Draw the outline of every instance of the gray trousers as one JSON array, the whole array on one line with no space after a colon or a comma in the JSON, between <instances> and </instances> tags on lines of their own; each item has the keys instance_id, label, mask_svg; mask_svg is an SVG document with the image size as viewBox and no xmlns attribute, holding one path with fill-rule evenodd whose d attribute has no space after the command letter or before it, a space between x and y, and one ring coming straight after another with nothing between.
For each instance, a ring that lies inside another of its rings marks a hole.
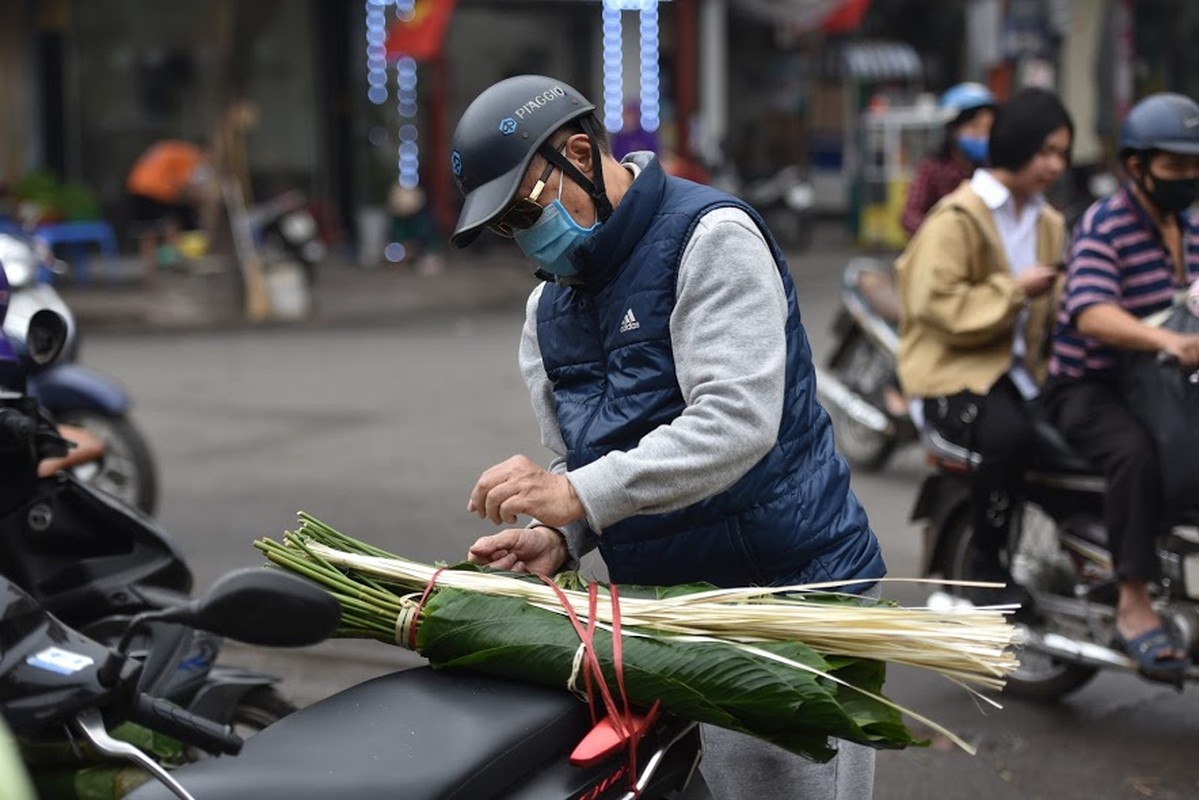
<instances>
[{"instance_id":1,"label":"gray trousers","mask_svg":"<svg viewBox=\"0 0 1199 800\"><path fill-rule=\"evenodd\" d=\"M838 740L838 755L826 764L817 764L757 738L710 725L702 725L701 729L704 751L700 771L714 800L870 800L873 791L875 760L875 749Z\"/></svg>"},{"instance_id":2,"label":"gray trousers","mask_svg":"<svg viewBox=\"0 0 1199 800\"><path fill-rule=\"evenodd\" d=\"M870 800L873 792L876 750L862 745L837 740L838 755L825 764L815 763L755 737L706 724L700 727L704 750L699 769L714 800ZM878 585L862 594L871 597L879 597Z\"/></svg>"}]
</instances>

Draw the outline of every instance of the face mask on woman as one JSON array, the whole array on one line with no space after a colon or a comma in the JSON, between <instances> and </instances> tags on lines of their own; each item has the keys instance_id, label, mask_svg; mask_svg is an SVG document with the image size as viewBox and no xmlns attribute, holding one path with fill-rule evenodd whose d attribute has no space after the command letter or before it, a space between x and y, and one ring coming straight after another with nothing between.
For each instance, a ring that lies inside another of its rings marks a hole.
<instances>
[{"instance_id":1,"label":"face mask on woman","mask_svg":"<svg viewBox=\"0 0 1199 800\"><path fill-rule=\"evenodd\" d=\"M965 134L959 134L955 140L958 148L969 161L977 166L986 162L988 155L988 137Z\"/></svg>"},{"instance_id":2,"label":"face mask on woman","mask_svg":"<svg viewBox=\"0 0 1199 800\"><path fill-rule=\"evenodd\" d=\"M561 201L562 183L560 179L558 195L544 210L536 222L530 228L515 231L513 235L518 245L526 255L534 259L545 272L564 278L576 276L579 272L568 256L600 226L599 219L589 227L584 227L574 220Z\"/></svg>"}]
</instances>

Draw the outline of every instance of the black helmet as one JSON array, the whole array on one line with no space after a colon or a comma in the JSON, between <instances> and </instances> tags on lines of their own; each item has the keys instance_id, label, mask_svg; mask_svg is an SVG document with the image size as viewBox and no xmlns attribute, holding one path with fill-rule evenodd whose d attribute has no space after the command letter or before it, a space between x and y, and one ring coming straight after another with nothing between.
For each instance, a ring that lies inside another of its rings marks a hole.
<instances>
[{"instance_id":1,"label":"black helmet","mask_svg":"<svg viewBox=\"0 0 1199 800\"><path fill-rule=\"evenodd\" d=\"M554 132L570 121L588 114L595 106L579 92L562 81L539 75L521 75L500 81L484 91L465 110L454 132L451 148L451 168L458 186L465 198L451 241L462 248L478 237L482 228L494 219L511 203L534 156Z\"/></svg>"},{"instance_id":2,"label":"black helmet","mask_svg":"<svg viewBox=\"0 0 1199 800\"><path fill-rule=\"evenodd\" d=\"M1172 93L1157 93L1144 98L1133 107L1126 117L1121 128L1118 146L1120 156L1125 158L1130 152L1156 150L1187 155L1199 154L1199 104L1184 95Z\"/></svg>"}]
</instances>

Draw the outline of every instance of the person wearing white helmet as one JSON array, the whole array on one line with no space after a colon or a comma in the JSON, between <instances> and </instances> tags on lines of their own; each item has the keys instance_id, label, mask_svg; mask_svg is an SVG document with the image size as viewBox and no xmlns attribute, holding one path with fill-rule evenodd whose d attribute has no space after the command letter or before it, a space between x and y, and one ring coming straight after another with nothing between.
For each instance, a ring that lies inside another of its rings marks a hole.
<instances>
[{"instance_id":1,"label":"person wearing white helmet","mask_svg":"<svg viewBox=\"0 0 1199 800\"><path fill-rule=\"evenodd\" d=\"M944 140L940 150L921 159L910 184L901 218L901 226L909 235L913 235L933 206L971 176L975 168L986 163L989 132L993 123L997 105L995 97L989 89L980 83L968 82L954 85L941 96L939 106L946 118Z\"/></svg>"},{"instance_id":2,"label":"person wearing white helmet","mask_svg":"<svg viewBox=\"0 0 1199 800\"><path fill-rule=\"evenodd\" d=\"M1184 95L1159 92L1136 103L1123 122L1117 148L1129 180L1120 191L1091 205L1079 222L1069 256L1065 293L1053 340L1053 356L1044 399L1049 416L1079 453L1101 466L1105 476L1104 515L1119 587L1115 643L1131 654L1145 676L1174 682L1189 663L1185 652L1154 610L1147 584L1159 577L1155 538L1163 522L1162 476L1153 437L1122 398L1117 377L1122 351L1165 351L1186 368L1199 367L1199 336L1179 333L1145 323L1146 318L1170 308L1176 294L1199 279L1199 220L1187 210L1199 197L1199 104Z\"/></svg>"},{"instance_id":3,"label":"person wearing white helmet","mask_svg":"<svg viewBox=\"0 0 1199 800\"><path fill-rule=\"evenodd\" d=\"M485 90L465 111L452 138L451 166L465 202L451 241L462 246L486 229L512 239L535 263L541 282L530 294L518 357L545 445L557 456L547 469L519 454L482 472L471 492L466 509L499 525L512 525L524 514L532 523L481 537L469 550L469 559L493 568L551 574L590 548L599 549L613 583L667 585L702 581L721 586L789 585L829 580L852 581L847 591L873 592L886 567L864 511L850 487L848 466L836 452L829 418L817 402L811 354L786 260L757 212L732 195L668 175L652 152L634 152L618 162L591 102L561 80L527 74L507 79ZM705 724L702 772L713 794L722 800L865 800L873 792L874 752L863 743L841 741L834 761L819 765L744 734Z\"/></svg>"}]
</instances>

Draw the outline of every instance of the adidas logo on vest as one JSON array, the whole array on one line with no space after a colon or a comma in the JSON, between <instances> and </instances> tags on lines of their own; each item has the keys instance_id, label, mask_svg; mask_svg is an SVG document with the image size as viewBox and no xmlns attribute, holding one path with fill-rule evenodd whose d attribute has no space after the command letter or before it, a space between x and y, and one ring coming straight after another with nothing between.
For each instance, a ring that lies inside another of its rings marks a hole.
<instances>
[{"instance_id":1,"label":"adidas logo on vest","mask_svg":"<svg viewBox=\"0 0 1199 800\"><path fill-rule=\"evenodd\" d=\"M619 329L621 333L626 333L640 328L640 324L636 319L631 308L626 313L623 318Z\"/></svg>"}]
</instances>

